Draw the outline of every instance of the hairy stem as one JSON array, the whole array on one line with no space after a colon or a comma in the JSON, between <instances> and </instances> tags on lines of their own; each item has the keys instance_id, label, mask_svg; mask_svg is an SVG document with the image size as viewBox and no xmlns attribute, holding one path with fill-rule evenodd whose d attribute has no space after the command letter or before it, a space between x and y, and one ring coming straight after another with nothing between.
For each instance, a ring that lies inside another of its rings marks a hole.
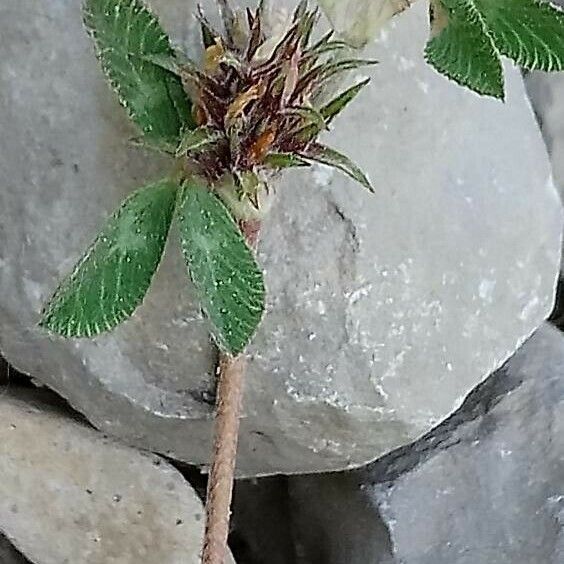
<instances>
[{"instance_id":1,"label":"hairy stem","mask_svg":"<svg viewBox=\"0 0 564 564\"><path fill-rule=\"evenodd\" d=\"M233 487L241 410L242 405L246 360L243 354L235 358L222 353L218 369L218 383L214 432L213 458L208 483L206 505L206 524L202 557L202 564L224 564L226 558ZM241 229L250 247L256 248L261 224L257 221L241 222Z\"/></svg>"},{"instance_id":2,"label":"hairy stem","mask_svg":"<svg viewBox=\"0 0 564 564\"><path fill-rule=\"evenodd\" d=\"M219 369L219 382L217 396L213 458L208 484L206 508L206 527L202 558L202 564L224 564L227 550L227 542L229 530L230 512L239 428L239 417L242 403L245 360L242 356L234 358L222 354Z\"/></svg>"}]
</instances>

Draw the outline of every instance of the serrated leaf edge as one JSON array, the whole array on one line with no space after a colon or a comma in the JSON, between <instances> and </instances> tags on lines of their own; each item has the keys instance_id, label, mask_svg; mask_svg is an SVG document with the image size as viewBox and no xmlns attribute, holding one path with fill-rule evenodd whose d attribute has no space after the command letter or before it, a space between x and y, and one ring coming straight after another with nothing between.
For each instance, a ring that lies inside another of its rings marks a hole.
<instances>
[{"instance_id":1,"label":"serrated leaf edge","mask_svg":"<svg viewBox=\"0 0 564 564\"><path fill-rule=\"evenodd\" d=\"M53 307L62 299L63 291L81 269L85 262L89 260L97 245L102 239L104 230L108 223L117 218L133 198L137 195L139 191L148 189L160 182L157 181L134 191L125 198L114 212L106 221L96 237L75 265L72 271L61 281L43 309L38 326L47 330L51 333L64 337L81 339L86 338L91 338L112 330L125 321L131 318L135 311L142 306L146 295L142 298L141 302L130 311L122 310L115 313L111 321L105 320L104 328L94 323L94 332L88 328L84 333L80 331L81 327L66 326L67 330L63 331L60 325L56 330L50 323L48 318ZM150 288L163 260L165 247L169 236L174 216L174 211L165 238L165 244L159 260L149 282L148 288ZM161 183L169 180L171 186L177 183L170 179L162 179ZM177 186L176 191L180 191Z\"/></svg>"},{"instance_id":2,"label":"serrated leaf edge","mask_svg":"<svg viewBox=\"0 0 564 564\"><path fill-rule=\"evenodd\" d=\"M210 190L211 192L232 222L235 230L237 232L241 242L246 246L256 264L257 268L261 273L261 282L262 286L261 299L260 316L253 331L249 336L245 345L239 349L232 349L222 336L222 332L217 326L205 310L204 306L205 300L203 295L204 293L193 280L189 265L187 259L185 262L197 296L210 328L210 334L218 347L221 351L235 357L243 354L254 339L263 321L266 314L266 301L267 289L264 274L257 260L256 254L253 250L247 243L243 234L237 222L228 208L217 194ZM187 185L190 180L186 180L178 191L176 202L175 216L176 221L180 221L180 209L183 203L185 191L191 189ZM182 237L180 237L180 243L183 255L186 257L186 252ZM207 184L205 180L200 181L192 179L191 182L199 182L203 185Z\"/></svg>"}]
</instances>

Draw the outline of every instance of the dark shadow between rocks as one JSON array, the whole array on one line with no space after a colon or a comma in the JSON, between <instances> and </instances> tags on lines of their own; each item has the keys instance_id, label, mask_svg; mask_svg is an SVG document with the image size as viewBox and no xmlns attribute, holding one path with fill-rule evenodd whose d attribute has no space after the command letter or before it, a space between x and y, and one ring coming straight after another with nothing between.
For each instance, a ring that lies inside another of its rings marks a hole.
<instances>
[{"instance_id":1,"label":"dark shadow between rocks","mask_svg":"<svg viewBox=\"0 0 564 564\"><path fill-rule=\"evenodd\" d=\"M0 564L33 564L15 548L7 538L0 534Z\"/></svg>"},{"instance_id":2,"label":"dark shadow between rocks","mask_svg":"<svg viewBox=\"0 0 564 564\"><path fill-rule=\"evenodd\" d=\"M468 394L461 407L448 418L432 430L416 441L395 450L363 468L351 471L351 475L358 476L360 484L390 482L425 461L433 452L439 449L447 449L457 443L454 430L461 425L485 415L503 399L507 394L520 386L523 380L518 374L508 372L506 368L509 359L504 365Z\"/></svg>"},{"instance_id":3,"label":"dark shadow between rocks","mask_svg":"<svg viewBox=\"0 0 564 564\"><path fill-rule=\"evenodd\" d=\"M71 404L61 396L54 391L36 381L32 376L21 373L9 364L4 358L0 356L0 396L23 396L25 400L29 399L38 404L55 410L61 414L91 428L94 428L82 414L73 408Z\"/></svg>"}]
</instances>

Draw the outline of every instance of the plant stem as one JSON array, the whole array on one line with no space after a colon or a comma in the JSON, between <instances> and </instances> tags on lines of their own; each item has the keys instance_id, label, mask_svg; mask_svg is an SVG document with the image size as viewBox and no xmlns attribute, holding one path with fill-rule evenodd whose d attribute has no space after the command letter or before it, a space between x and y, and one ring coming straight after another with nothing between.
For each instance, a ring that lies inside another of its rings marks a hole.
<instances>
[{"instance_id":1,"label":"plant stem","mask_svg":"<svg viewBox=\"0 0 564 564\"><path fill-rule=\"evenodd\" d=\"M206 508L206 527L202 557L202 564L224 564L227 550L227 542L229 530L230 513L239 427L239 418L242 402L245 367L245 359L241 356L234 358L222 354L219 367L219 380L217 396L213 461L208 481Z\"/></svg>"},{"instance_id":2,"label":"plant stem","mask_svg":"<svg viewBox=\"0 0 564 564\"><path fill-rule=\"evenodd\" d=\"M235 358L221 353L218 371L218 381L214 435L213 458L208 483L206 505L206 523L202 557L202 564L224 564L226 558L232 496L243 393L246 359L243 354ZM241 229L250 247L256 248L260 229L260 221L240 222Z\"/></svg>"}]
</instances>

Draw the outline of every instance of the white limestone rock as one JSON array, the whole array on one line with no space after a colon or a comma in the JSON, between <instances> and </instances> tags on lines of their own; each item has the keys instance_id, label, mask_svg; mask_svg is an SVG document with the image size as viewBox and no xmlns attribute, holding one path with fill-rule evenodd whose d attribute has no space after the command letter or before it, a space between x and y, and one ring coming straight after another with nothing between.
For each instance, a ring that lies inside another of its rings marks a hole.
<instances>
[{"instance_id":1,"label":"white limestone rock","mask_svg":"<svg viewBox=\"0 0 564 564\"><path fill-rule=\"evenodd\" d=\"M33 564L199 564L204 521L204 510L196 493L177 471L161 459L122 445L79 423L62 416L54 409L34 403L35 396L20 392L17 398L11 396L12 390L3 389L0 402L0 530Z\"/></svg>"},{"instance_id":2,"label":"white limestone rock","mask_svg":"<svg viewBox=\"0 0 564 564\"><path fill-rule=\"evenodd\" d=\"M377 192L372 196L347 179L324 168L290 173L278 188L278 201L265 226L258 256L265 269L269 293L268 314L251 350L239 460L239 475L330 471L361 465L419 437L455 410L466 394L511 354L550 312L559 260L561 208L550 178L549 164L517 70L508 71L508 103L484 99L452 84L425 65L422 54L427 35L427 8L420 3L396 19L367 54L380 60L372 84L337 123L329 141L352 156L369 173ZM0 179L0 348L10 361L62 394L97 427L140 446L199 465L209 462L215 354L175 243L170 246L153 288L134 317L114 332L91 341L67 341L47 336L36 327L41 307L125 193L164 173L163 162L127 145L132 132L114 96L106 86L81 23L79 0L23 0L0 7ZM153 0L153 7L180 42L195 45L198 31L189 16L196 4L182 0Z\"/></svg>"}]
</instances>

